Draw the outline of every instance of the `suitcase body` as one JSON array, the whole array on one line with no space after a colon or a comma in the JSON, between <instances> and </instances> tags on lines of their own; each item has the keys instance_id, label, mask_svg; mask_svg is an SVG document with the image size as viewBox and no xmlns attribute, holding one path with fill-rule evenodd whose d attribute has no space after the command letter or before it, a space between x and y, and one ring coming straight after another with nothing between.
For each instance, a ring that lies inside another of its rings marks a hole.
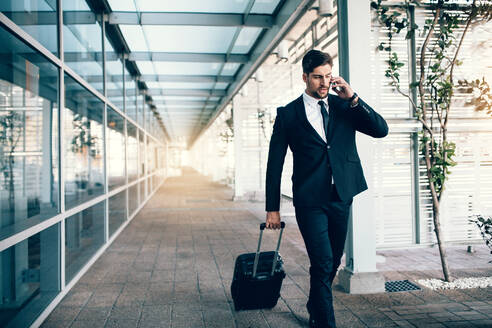
<instances>
[{"instance_id":1,"label":"suitcase body","mask_svg":"<svg viewBox=\"0 0 492 328\"><path fill-rule=\"evenodd\" d=\"M258 249L256 253L250 253L239 255L236 260L235 265L233 279L231 286L231 292L234 303L235 310L270 308L274 307L277 303L280 296L280 290L285 274L281 257L278 253L282 232L285 225L282 221L282 229L279 238L276 251L259 252L264 224L260 227L260 239L258 245Z\"/></svg>"}]
</instances>

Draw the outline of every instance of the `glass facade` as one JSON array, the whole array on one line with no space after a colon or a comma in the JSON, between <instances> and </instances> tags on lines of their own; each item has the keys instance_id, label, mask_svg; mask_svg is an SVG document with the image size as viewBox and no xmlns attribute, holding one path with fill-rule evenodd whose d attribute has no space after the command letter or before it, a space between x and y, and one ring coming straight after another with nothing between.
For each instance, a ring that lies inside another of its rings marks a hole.
<instances>
[{"instance_id":1,"label":"glass facade","mask_svg":"<svg viewBox=\"0 0 492 328\"><path fill-rule=\"evenodd\" d=\"M138 130L133 124L129 123L127 125L127 132L128 140L127 138L128 156L128 178L129 182L135 181L138 177L138 168L139 164L138 159L138 134L137 136Z\"/></svg>"},{"instance_id":2,"label":"glass facade","mask_svg":"<svg viewBox=\"0 0 492 328\"><path fill-rule=\"evenodd\" d=\"M93 95L86 89L69 76L65 74L65 100L64 121L64 139L66 159L65 164L65 207L70 208L104 193L104 178L103 169L104 165L103 134L103 126L104 103Z\"/></svg>"},{"instance_id":3,"label":"glass facade","mask_svg":"<svg viewBox=\"0 0 492 328\"><path fill-rule=\"evenodd\" d=\"M80 23L77 18L85 14L90 9L85 0L64 0L63 7L64 16L73 16L74 20L64 20L63 33L63 42L65 63L75 72L85 79L99 92L103 93L103 67L102 44L102 28L100 22L95 14L92 22L87 21Z\"/></svg>"},{"instance_id":4,"label":"glass facade","mask_svg":"<svg viewBox=\"0 0 492 328\"><path fill-rule=\"evenodd\" d=\"M148 199L151 190L145 190L146 182L152 178L145 169L145 145L165 152L163 131L155 125L157 121L138 84L135 70L128 69L123 55L109 35L105 35L100 15L93 13L85 0L62 0L63 16L57 12L58 1L39 0L21 1L6 0L0 2L0 57L0 243L0 327L29 327L60 293L66 292L77 277L88 269L89 263L108 241ZM163 182L164 168L152 164L153 172ZM62 29L58 27L58 16L62 16ZM153 190L158 186L152 182Z\"/></svg>"},{"instance_id":5,"label":"glass facade","mask_svg":"<svg viewBox=\"0 0 492 328\"><path fill-rule=\"evenodd\" d=\"M56 1L40 0L23 1L13 0L2 0L0 3L0 11L32 37L42 44L47 49L54 54L58 56L57 31L57 20Z\"/></svg>"},{"instance_id":6,"label":"glass facade","mask_svg":"<svg viewBox=\"0 0 492 328\"><path fill-rule=\"evenodd\" d=\"M55 224L48 228L19 242L12 246L0 252L1 266L0 313L0 327L28 327L38 313L32 310L46 307L60 291L60 282L59 237L60 233L59 224Z\"/></svg>"},{"instance_id":7,"label":"glass facade","mask_svg":"<svg viewBox=\"0 0 492 328\"><path fill-rule=\"evenodd\" d=\"M104 238L105 202L103 201L89 208L70 217L65 220L65 275L66 283L70 282L74 277L104 243Z\"/></svg>"},{"instance_id":8,"label":"glass facade","mask_svg":"<svg viewBox=\"0 0 492 328\"><path fill-rule=\"evenodd\" d=\"M20 230L58 213L58 179L58 91L58 73L56 67L23 43L0 28L0 38L4 46L1 51L3 59L0 63L0 165L1 170L0 181L0 236L5 237Z\"/></svg>"},{"instance_id":9,"label":"glass facade","mask_svg":"<svg viewBox=\"0 0 492 328\"><path fill-rule=\"evenodd\" d=\"M118 228L126 221L127 217L127 210L126 206L127 190L123 191L111 197L108 202L109 204L109 220L108 224L109 236L110 238Z\"/></svg>"},{"instance_id":10,"label":"glass facade","mask_svg":"<svg viewBox=\"0 0 492 328\"><path fill-rule=\"evenodd\" d=\"M122 186L126 184L125 146L125 121L122 116L110 108L107 108L107 164L108 186L109 190L113 190L114 188Z\"/></svg>"},{"instance_id":11,"label":"glass facade","mask_svg":"<svg viewBox=\"0 0 492 328\"><path fill-rule=\"evenodd\" d=\"M139 198L138 191L139 193L138 187L138 183L131 186L128 190L128 208L129 214L130 216L134 214L139 205Z\"/></svg>"}]
</instances>

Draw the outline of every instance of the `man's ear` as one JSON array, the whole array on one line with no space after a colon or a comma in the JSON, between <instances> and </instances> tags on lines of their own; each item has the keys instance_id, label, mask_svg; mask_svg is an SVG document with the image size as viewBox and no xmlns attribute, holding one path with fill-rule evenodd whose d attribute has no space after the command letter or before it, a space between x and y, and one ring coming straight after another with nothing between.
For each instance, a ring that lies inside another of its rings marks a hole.
<instances>
[{"instance_id":1,"label":"man's ear","mask_svg":"<svg viewBox=\"0 0 492 328\"><path fill-rule=\"evenodd\" d=\"M307 82L308 77L307 73L303 73L302 78L303 76L303 81L306 82Z\"/></svg>"}]
</instances>

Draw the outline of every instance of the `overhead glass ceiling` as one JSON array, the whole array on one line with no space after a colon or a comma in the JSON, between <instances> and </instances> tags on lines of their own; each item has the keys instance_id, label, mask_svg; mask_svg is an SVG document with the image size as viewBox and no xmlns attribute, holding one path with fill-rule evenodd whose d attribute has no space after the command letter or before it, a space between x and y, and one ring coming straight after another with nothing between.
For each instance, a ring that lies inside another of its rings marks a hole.
<instances>
[{"instance_id":1,"label":"overhead glass ceiling","mask_svg":"<svg viewBox=\"0 0 492 328\"><path fill-rule=\"evenodd\" d=\"M218 0L208 1L198 0L176 1L135 0L108 0L109 3L113 11L134 11L138 10L144 12L191 12L214 13L244 13L249 3L249 0ZM251 13L266 14L272 14L280 0L256 0L251 10Z\"/></svg>"},{"instance_id":2,"label":"overhead glass ceiling","mask_svg":"<svg viewBox=\"0 0 492 328\"><path fill-rule=\"evenodd\" d=\"M236 79L241 66L250 63L250 55L263 32L271 27L280 0L217 0L209 1L197 0L175 1L137 0L106 0L112 11L109 18L110 24L117 25L130 51L129 60L134 61L142 77L140 81L144 82L156 108L160 114L171 138L191 140L209 120Z\"/></svg>"}]
</instances>

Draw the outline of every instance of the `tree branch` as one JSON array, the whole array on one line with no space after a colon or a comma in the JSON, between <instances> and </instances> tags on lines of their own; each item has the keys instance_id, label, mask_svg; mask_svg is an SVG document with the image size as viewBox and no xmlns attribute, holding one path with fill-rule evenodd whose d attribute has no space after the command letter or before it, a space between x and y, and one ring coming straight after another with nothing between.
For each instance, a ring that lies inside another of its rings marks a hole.
<instances>
[{"instance_id":1,"label":"tree branch","mask_svg":"<svg viewBox=\"0 0 492 328\"><path fill-rule=\"evenodd\" d=\"M449 77L450 77L450 82L452 86L453 84L453 78L454 68L457 60L458 54L462 46L463 41L467 31L468 30L472 20L475 15L476 9L476 0L473 0L471 11L469 16L467 20L467 23L465 27L461 37L452 61ZM451 105L452 93L450 94L449 103L449 107L447 111L446 112L444 120L444 129L446 128L448 120Z\"/></svg>"}]
</instances>

